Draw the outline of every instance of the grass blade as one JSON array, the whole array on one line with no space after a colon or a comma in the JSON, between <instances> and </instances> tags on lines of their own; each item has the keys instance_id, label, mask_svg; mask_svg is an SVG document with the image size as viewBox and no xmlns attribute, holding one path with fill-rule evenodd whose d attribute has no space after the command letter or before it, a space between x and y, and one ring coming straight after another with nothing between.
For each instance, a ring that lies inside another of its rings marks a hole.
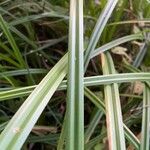
<instances>
[{"instance_id":1,"label":"grass blade","mask_svg":"<svg viewBox=\"0 0 150 150\"><path fill-rule=\"evenodd\" d=\"M120 74L115 74L99 76L87 77L84 78L84 86L94 86L105 85L115 83L122 83L138 81L142 81L146 82L146 81L150 81L150 73L124 73ZM7 100L7 99L11 99L23 96L28 96L36 87L36 85L33 86L23 87L0 92L0 101ZM63 81L62 81L57 90L66 90L67 86L67 81L65 80ZM147 82L148 85L149 82Z\"/></svg>"},{"instance_id":2,"label":"grass blade","mask_svg":"<svg viewBox=\"0 0 150 150\"><path fill-rule=\"evenodd\" d=\"M106 25L106 24L112 13L112 12L114 9L118 1L119 0L109 0L106 5L104 9L98 19L92 34L90 40L89 44L88 45L87 49L85 53L85 61L84 65L85 63L85 68L87 68L91 55L95 49L95 48L100 37Z\"/></svg>"},{"instance_id":3,"label":"grass blade","mask_svg":"<svg viewBox=\"0 0 150 150\"><path fill-rule=\"evenodd\" d=\"M144 58L144 57L146 54L148 47L148 46L145 42L141 47L139 52L136 57L136 58L133 63L133 66L138 68L142 62Z\"/></svg>"},{"instance_id":4,"label":"grass blade","mask_svg":"<svg viewBox=\"0 0 150 150\"><path fill-rule=\"evenodd\" d=\"M0 78L3 78L5 76L6 77L13 76L24 75L28 75L29 70L32 75L33 74L40 74L47 73L47 70L45 69L35 69L37 68L31 69L31 68L28 70L26 69L17 70L4 72L0 73Z\"/></svg>"},{"instance_id":5,"label":"grass blade","mask_svg":"<svg viewBox=\"0 0 150 150\"><path fill-rule=\"evenodd\" d=\"M150 138L150 133L149 135L150 131L150 99L149 101L150 95L150 89L145 85L144 93L143 98L143 110L142 125L141 140L140 150L146 150L150 149L150 140L149 142Z\"/></svg>"},{"instance_id":6,"label":"grass blade","mask_svg":"<svg viewBox=\"0 0 150 150\"><path fill-rule=\"evenodd\" d=\"M37 87L30 96L31 100L30 102L29 99L28 97L27 102L23 103L22 110L20 110L20 115L19 112L14 116L12 120L14 120L9 123L10 124L13 124L12 129L9 124L6 129L5 129L0 138L0 139L2 139L4 138L1 138L3 136L7 142L7 147L12 146L11 144L15 141L16 141L20 144L19 147L23 144L28 135L39 116L42 112L44 108L48 102L54 92L57 88L64 76L65 76L67 68L65 67L67 64L67 57L64 57L61 62L64 62L62 63L58 63L60 66L58 68L55 66L39 85ZM98 84L102 84L102 82L106 83L107 82L102 79L104 78L97 78L97 76L94 80L93 76L91 79L90 77L87 83L90 86L95 85L97 84L96 80L100 79L98 83ZM66 87L66 81L64 85L63 82L59 89L67 88ZM26 95L25 90L25 89L22 91L23 95ZM28 105L29 106L28 109L24 106ZM23 131L28 132L26 133L22 132L22 128L23 128ZM139 77L143 80L145 80L145 78ZM28 94L32 91L30 90L29 89ZM18 149L17 145L16 148L13 144L14 147L12 147ZM23 106L25 107L25 110L23 110ZM108 82L113 82L113 78L111 81ZM28 111L27 115L26 116L26 111ZM45 78L47 78L47 84ZM34 95L35 93L35 97L31 97ZM8 133L8 138L7 135L3 135L6 134ZM117 82L117 79L114 81ZM20 124L19 128L18 125L18 124ZM149 77L147 77L148 79L149 81ZM33 86L31 89L33 90ZM86 59L89 60L90 58ZM3 145L3 141L1 140L2 142ZM54 70L56 70L55 71L51 71ZM14 93L13 93L14 95L16 94ZM45 103L44 104L44 105L41 104ZM59 69L57 70L54 69ZM52 85L52 90L51 88ZM34 106L31 105L33 104ZM16 118L16 123L15 121ZM38 90L38 94L37 92ZM28 118L27 116L28 114ZM22 122L23 120L23 124Z\"/></svg>"},{"instance_id":7,"label":"grass blade","mask_svg":"<svg viewBox=\"0 0 150 150\"><path fill-rule=\"evenodd\" d=\"M60 42L61 42L67 38L68 37L64 36L63 37L56 39L51 40L46 44L34 50L32 50L28 52L25 54L23 55L27 55L35 53L43 50L44 49L48 48Z\"/></svg>"},{"instance_id":8,"label":"grass blade","mask_svg":"<svg viewBox=\"0 0 150 150\"><path fill-rule=\"evenodd\" d=\"M0 54L0 60L5 60L6 61L12 65L13 65L18 68L20 68L20 64L6 55L1 53Z\"/></svg>"},{"instance_id":9,"label":"grass blade","mask_svg":"<svg viewBox=\"0 0 150 150\"><path fill-rule=\"evenodd\" d=\"M15 56L11 49L8 48L4 43L0 41L0 47L13 57L15 57Z\"/></svg>"},{"instance_id":10,"label":"grass blade","mask_svg":"<svg viewBox=\"0 0 150 150\"><path fill-rule=\"evenodd\" d=\"M55 12L45 12L40 14L34 15L26 16L15 20L11 22L10 23L11 26L15 26L21 24L31 21L35 21L35 20L47 17L52 17L61 18L68 19L69 17L64 15L58 14Z\"/></svg>"},{"instance_id":11,"label":"grass blade","mask_svg":"<svg viewBox=\"0 0 150 150\"><path fill-rule=\"evenodd\" d=\"M85 132L85 144L88 143L88 142L94 131L94 130L99 122L99 121L102 117L103 116L103 112L99 109L95 112L95 114L90 123L88 127Z\"/></svg>"},{"instance_id":12,"label":"grass blade","mask_svg":"<svg viewBox=\"0 0 150 150\"><path fill-rule=\"evenodd\" d=\"M67 134L66 149L71 150L83 150L84 148L84 102L83 73L84 75L83 68L83 40L83 1L81 0L71 0L70 5L70 14L69 35L69 51L70 49L68 56L69 65L68 72L68 76L67 97L67 117L68 115L67 128L68 126Z\"/></svg>"},{"instance_id":13,"label":"grass blade","mask_svg":"<svg viewBox=\"0 0 150 150\"><path fill-rule=\"evenodd\" d=\"M19 48L18 48L14 39L9 30L9 28L7 24L3 19L1 15L0 16L0 25L8 40L11 46L14 51L14 55L15 55L17 59L20 64L20 67L23 68L25 67L25 63L20 52Z\"/></svg>"},{"instance_id":14,"label":"grass blade","mask_svg":"<svg viewBox=\"0 0 150 150\"><path fill-rule=\"evenodd\" d=\"M64 118L63 125L61 131L61 132L58 143L57 148L57 150L62 150L64 146L65 137L66 135L65 136L67 129L67 122L66 118L67 120L66 116L67 118L67 113L66 113Z\"/></svg>"},{"instance_id":15,"label":"grass blade","mask_svg":"<svg viewBox=\"0 0 150 150\"><path fill-rule=\"evenodd\" d=\"M140 33L136 34L134 34L122 37L123 38L119 38L104 45L99 48L95 49L91 55L91 59L92 58L109 49L113 49L112 48L121 44L127 42L134 40L141 39L142 40L144 38L142 34Z\"/></svg>"},{"instance_id":16,"label":"grass blade","mask_svg":"<svg viewBox=\"0 0 150 150\"><path fill-rule=\"evenodd\" d=\"M85 145L85 149L88 150L94 149L93 148L97 143L100 143L98 142L106 137L106 132L105 132L100 135L96 137L91 140Z\"/></svg>"},{"instance_id":17,"label":"grass blade","mask_svg":"<svg viewBox=\"0 0 150 150\"><path fill-rule=\"evenodd\" d=\"M104 87L106 111L107 127L107 131L109 143L109 148L113 150L125 150L125 142L123 126L123 122L122 118L120 101L119 94L118 85L115 83L114 83L110 85L105 85ZM111 56L107 53L105 57L104 53L102 56L102 65L104 74L111 74L116 72L114 68L113 63Z\"/></svg>"}]
</instances>

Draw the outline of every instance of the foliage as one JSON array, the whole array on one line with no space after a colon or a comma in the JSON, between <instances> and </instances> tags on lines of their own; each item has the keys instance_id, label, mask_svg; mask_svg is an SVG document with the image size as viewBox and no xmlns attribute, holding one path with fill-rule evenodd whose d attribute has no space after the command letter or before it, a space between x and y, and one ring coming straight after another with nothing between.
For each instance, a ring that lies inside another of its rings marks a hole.
<instances>
[{"instance_id":1,"label":"foliage","mask_svg":"<svg viewBox=\"0 0 150 150\"><path fill-rule=\"evenodd\" d=\"M149 50L149 45L150 5L146 0L137 2L124 0L92 0L66 0L62 1L36 0L27 1L23 0L1 0L0 5L0 83L0 127L1 131L0 138L0 148L4 149L56 149L60 150L65 149L72 150L113 149L117 150L134 149L148 150L150 147L149 141L150 137L150 130L149 126L150 122L150 104L149 99L150 95Z\"/></svg>"}]
</instances>

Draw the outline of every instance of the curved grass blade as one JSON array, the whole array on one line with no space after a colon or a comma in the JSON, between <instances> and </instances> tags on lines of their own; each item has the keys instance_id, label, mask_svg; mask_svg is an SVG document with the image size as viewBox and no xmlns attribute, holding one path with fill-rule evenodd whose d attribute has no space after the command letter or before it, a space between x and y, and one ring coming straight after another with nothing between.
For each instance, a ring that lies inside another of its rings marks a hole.
<instances>
[{"instance_id":1,"label":"curved grass blade","mask_svg":"<svg viewBox=\"0 0 150 150\"><path fill-rule=\"evenodd\" d=\"M143 82L150 81L150 73L123 73L121 74L113 74L100 76L86 77L84 79L84 86L94 86L105 85L115 83L124 83L138 81L143 81ZM35 89L37 85L33 85L35 86L22 87L5 91L0 92L0 101L7 100L7 99L11 99L20 97L27 96ZM66 90L67 86L67 81L65 80L63 81L62 81L57 90ZM146 82L148 83L150 82Z\"/></svg>"},{"instance_id":2,"label":"curved grass blade","mask_svg":"<svg viewBox=\"0 0 150 150\"><path fill-rule=\"evenodd\" d=\"M123 122L122 117L120 100L119 95L118 84L114 83L113 84L107 85L104 86L105 99L106 111L107 126L107 130L109 145L109 149L120 150L125 150L125 140L123 126ZM113 61L111 57L107 51L106 55L104 54L102 54L102 66L104 74L112 74L116 73L114 66Z\"/></svg>"},{"instance_id":3,"label":"curved grass blade","mask_svg":"<svg viewBox=\"0 0 150 150\"><path fill-rule=\"evenodd\" d=\"M13 89L8 91L4 91L0 92L0 101L11 99L16 98L27 96L33 92L33 90L37 87L35 86L27 86L29 87L25 87Z\"/></svg>"},{"instance_id":4,"label":"curved grass blade","mask_svg":"<svg viewBox=\"0 0 150 150\"><path fill-rule=\"evenodd\" d=\"M125 60L123 66L127 69L132 72L137 73L141 72L142 71L138 69L131 65L126 61ZM150 89L150 82L146 81L145 82Z\"/></svg>"},{"instance_id":5,"label":"curved grass blade","mask_svg":"<svg viewBox=\"0 0 150 150\"><path fill-rule=\"evenodd\" d=\"M117 21L121 20L124 12L124 8L127 7L128 1L124 0L126 1L121 1L123 2L119 1L118 4L119 2L118 7L119 5L118 10L115 11L113 17L114 18L113 22L117 22ZM112 39L114 35L117 30L117 27L119 26L110 26L112 27L108 29L108 32L106 32L105 36L107 36L108 41ZM109 26L108 24L107 26Z\"/></svg>"},{"instance_id":6,"label":"curved grass blade","mask_svg":"<svg viewBox=\"0 0 150 150\"><path fill-rule=\"evenodd\" d=\"M114 9L118 1L119 0L109 0L106 5L104 9L98 19L92 34L90 40L90 41L86 50L84 60L85 58L85 64L84 62L85 67L85 71L87 67L91 56L93 52L94 51L98 41L106 25L106 24L112 13L112 12Z\"/></svg>"},{"instance_id":7,"label":"curved grass blade","mask_svg":"<svg viewBox=\"0 0 150 150\"><path fill-rule=\"evenodd\" d=\"M107 50L119 45L123 43L128 42L134 40L141 39L142 40L144 38L142 34L140 33L136 34L134 34L122 37L123 38L119 38L104 45L99 48L95 49L91 55L91 59L92 58Z\"/></svg>"},{"instance_id":8,"label":"curved grass blade","mask_svg":"<svg viewBox=\"0 0 150 150\"><path fill-rule=\"evenodd\" d=\"M143 110L142 125L141 140L140 150L146 150L150 149L150 140L149 142L150 138L150 98L149 100L150 96L150 88L148 88L145 84L145 87L143 97Z\"/></svg>"},{"instance_id":9,"label":"curved grass blade","mask_svg":"<svg viewBox=\"0 0 150 150\"><path fill-rule=\"evenodd\" d=\"M16 17L11 13L4 8L0 7L0 12L2 16L7 14L7 15L12 17L12 18L16 19Z\"/></svg>"},{"instance_id":10,"label":"curved grass blade","mask_svg":"<svg viewBox=\"0 0 150 150\"><path fill-rule=\"evenodd\" d=\"M11 1L12 0L6 0L2 2L1 1L0 5L3 5Z\"/></svg>"}]
</instances>

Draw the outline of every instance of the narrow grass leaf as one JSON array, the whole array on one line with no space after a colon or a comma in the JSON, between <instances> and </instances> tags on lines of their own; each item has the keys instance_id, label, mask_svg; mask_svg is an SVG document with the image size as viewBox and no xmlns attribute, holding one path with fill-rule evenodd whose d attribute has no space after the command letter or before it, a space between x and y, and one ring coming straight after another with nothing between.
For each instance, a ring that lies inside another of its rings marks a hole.
<instances>
[{"instance_id":1,"label":"narrow grass leaf","mask_svg":"<svg viewBox=\"0 0 150 150\"><path fill-rule=\"evenodd\" d=\"M140 33L136 34L134 34L122 37L112 41L94 50L92 54L91 53L91 58L92 58L109 49L112 49L114 47L124 43L127 42L134 40L141 39L142 40L144 38L142 34Z\"/></svg>"},{"instance_id":2,"label":"narrow grass leaf","mask_svg":"<svg viewBox=\"0 0 150 150\"><path fill-rule=\"evenodd\" d=\"M84 72L83 65L84 67L83 60L83 10L83 0L71 0L70 5L70 11L69 38L69 50L68 59L69 65L68 70L68 74L67 95L67 114L68 118L67 125L68 128L67 133L66 149L71 150L83 150L84 148L84 86L83 78Z\"/></svg>"},{"instance_id":3,"label":"narrow grass leaf","mask_svg":"<svg viewBox=\"0 0 150 150\"><path fill-rule=\"evenodd\" d=\"M107 130L109 145L109 149L116 150L125 150L125 140L124 136L123 123L121 109L119 94L118 86L116 83L112 83L114 84L106 85L104 87L105 98L106 112L107 126ZM110 56L108 52L105 56L105 54L102 55L102 63L103 73L106 74L112 74L116 73L111 56Z\"/></svg>"},{"instance_id":4,"label":"narrow grass leaf","mask_svg":"<svg viewBox=\"0 0 150 150\"><path fill-rule=\"evenodd\" d=\"M0 72L0 78L3 78L5 75L5 77L14 76L24 75L28 75L28 72L30 72L30 74L44 74L48 72L46 69L39 69L33 68L35 69L29 68L28 70L26 69L16 70L4 72Z\"/></svg>"},{"instance_id":5,"label":"narrow grass leaf","mask_svg":"<svg viewBox=\"0 0 150 150\"><path fill-rule=\"evenodd\" d=\"M37 48L37 45L34 43L36 42L34 42L22 33L13 26L9 26L11 31L13 32L24 41L30 45L34 48Z\"/></svg>"},{"instance_id":6,"label":"narrow grass leaf","mask_svg":"<svg viewBox=\"0 0 150 150\"><path fill-rule=\"evenodd\" d=\"M95 48L100 37L106 25L106 24L112 13L112 12L114 9L118 1L119 0L109 0L106 5L104 9L98 19L94 29L91 36L88 46L85 53L85 58L84 62L85 66L85 71L87 67L90 59L91 55L95 49Z\"/></svg>"},{"instance_id":7,"label":"narrow grass leaf","mask_svg":"<svg viewBox=\"0 0 150 150\"><path fill-rule=\"evenodd\" d=\"M27 55L35 53L41 51L54 45L60 42L61 42L67 38L67 36L63 36L63 37L57 39L53 39L51 40L46 44L45 44L42 46L34 50L30 50L30 51L24 54L25 55Z\"/></svg>"},{"instance_id":8,"label":"narrow grass leaf","mask_svg":"<svg viewBox=\"0 0 150 150\"><path fill-rule=\"evenodd\" d=\"M140 148L140 142L137 137L132 133L134 132L130 132L132 131L124 124L124 129L126 138L129 142L130 143L134 146L136 150L139 150Z\"/></svg>"},{"instance_id":9,"label":"narrow grass leaf","mask_svg":"<svg viewBox=\"0 0 150 150\"><path fill-rule=\"evenodd\" d=\"M44 143L48 143L49 142L50 144L50 141L54 142L55 141L56 142L58 140L59 136L59 134L50 134L46 135L34 136L32 136L27 139L27 143L35 143L39 142Z\"/></svg>"},{"instance_id":10,"label":"narrow grass leaf","mask_svg":"<svg viewBox=\"0 0 150 150\"><path fill-rule=\"evenodd\" d=\"M107 26L120 25L130 24L141 23L150 23L150 22L149 18L145 18L141 19L133 20L128 20L116 22L111 23Z\"/></svg>"},{"instance_id":11,"label":"narrow grass leaf","mask_svg":"<svg viewBox=\"0 0 150 150\"><path fill-rule=\"evenodd\" d=\"M148 49L148 47L147 43L144 43L141 47L133 63L133 66L138 68L141 64L145 56Z\"/></svg>"},{"instance_id":12,"label":"narrow grass leaf","mask_svg":"<svg viewBox=\"0 0 150 150\"><path fill-rule=\"evenodd\" d=\"M20 68L20 64L7 55L0 53L0 60L3 60L16 67L16 68Z\"/></svg>"},{"instance_id":13,"label":"narrow grass leaf","mask_svg":"<svg viewBox=\"0 0 150 150\"><path fill-rule=\"evenodd\" d=\"M14 20L8 24L12 25L10 26L15 26L21 24L23 24L30 21L35 21L39 19L41 19L47 17L52 17L61 18L68 19L69 17L64 15L58 14L55 12L46 12L39 14L35 15L31 15L19 18L19 19Z\"/></svg>"},{"instance_id":14,"label":"narrow grass leaf","mask_svg":"<svg viewBox=\"0 0 150 150\"><path fill-rule=\"evenodd\" d=\"M90 150L94 148L93 147L101 141L107 136L106 133L107 132L103 132L102 134L97 136L89 141L85 146L85 148L86 150Z\"/></svg>"},{"instance_id":15,"label":"narrow grass leaf","mask_svg":"<svg viewBox=\"0 0 150 150\"><path fill-rule=\"evenodd\" d=\"M4 138L9 140L7 144L5 145L9 147L15 140L19 143L19 147L21 147L21 146L24 142L32 128L39 116L48 102L48 101L54 92L65 75L66 73L66 67L63 66L67 65L67 57L63 58L65 59L61 59L64 61L61 65L61 63L58 64L62 67L59 67L59 72L56 71L56 66L53 68L55 71L49 71L52 72L48 74L48 76L46 76L49 82L49 88L48 86L45 82L44 83L45 79L44 77L44 81L41 82L44 84L40 84L36 89L38 90L33 91L33 92L30 96L31 100L32 101L29 101L29 97L27 100L21 108L23 109L23 106L29 105L29 109L25 108L25 111L21 110L15 115L10 123L10 124L14 124L13 125L11 129L10 125L5 129L0 138L1 139L3 139ZM51 88L50 87L55 85L55 83L57 83L57 87L56 85L55 90L51 90ZM30 108L30 106L36 102L36 99L38 102L36 103L36 107L34 107ZM19 123L23 128L19 128L18 125ZM53 79L55 78L55 81L51 81L50 78ZM37 95L33 98L31 98L34 94ZM8 138L5 134L9 133ZM54 72L56 73L56 76L54 78ZM28 115L28 116L27 118L26 116L26 111ZM4 141L0 140L3 142L0 142L2 145ZM16 148L17 149L16 145L12 148ZM27 130L25 132L21 132L25 130L23 129ZM49 97L48 93L51 93ZM15 121L16 118L16 124L14 123ZM24 120L23 123L22 125L22 120ZM44 102L44 106L41 106L43 104ZM96 79L95 82L94 84L96 84ZM63 72L63 76L62 78L62 74ZM25 92L24 90L21 92ZM49 75L51 77L48 77ZM41 88L40 89L40 90L37 89ZM30 104L30 105L28 104L29 102ZM59 79L58 81L56 80ZM42 92L45 91L47 92ZM30 116L31 114L31 117L29 117ZM18 142L21 141L20 143ZM33 86L32 89L33 90ZM50 88L50 92L49 90ZM39 97L40 95L40 99ZM20 116L19 114L20 112ZM13 134L12 132L13 130ZM9 137L10 135L10 139ZM39 108L40 107L40 110Z\"/></svg>"},{"instance_id":16,"label":"narrow grass leaf","mask_svg":"<svg viewBox=\"0 0 150 150\"><path fill-rule=\"evenodd\" d=\"M105 85L115 83L124 83L138 81L143 81L143 82L150 81L150 73L123 73L121 74L113 74L100 76L86 77L84 79L84 86L88 87L90 86L94 86ZM5 91L0 92L0 101L7 100L7 99L11 99L20 97L27 96L34 90L37 85L32 85L34 86L22 87ZM65 80L63 81L62 81L57 90L66 90L67 86L67 81ZM150 82L146 82L148 83Z\"/></svg>"},{"instance_id":17,"label":"narrow grass leaf","mask_svg":"<svg viewBox=\"0 0 150 150\"><path fill-rule=\"evenodd\" d=\"M67 128L67 113L65 113L65 115L62 127L60 136L58 142L57 146L57 150L62 150L64 147L64 142L66 138Z\"/></svg>"},{"instance_id":18,"label":"narrow grass leaf","mask_svg":"<svg viewBox=\"0 0 150 150\"><path fill-rule=\"evenodd\" d=\"M88 127L85 132L85 144L89 142L88 141L90 140L90 138L92 135L95 129L103 115L103 113L99 108L95 113L89 125L88 126Z\"/></svg>"},{"instance_id":19,"label":"narrow grass leaf","mask_svg":"<svg viewBox=\"0 0 150 150\"><path fill-rule=\"evenodd\" d=\"M13 57L15 57L15 56L11 49L7 48L9 47L7 46L2 42L0 40L0 46L2 49Z\"/></svg>"},{"instance_id":20,"label":"narrow grass leaf","mask_svg":"<svg viewBox=\"0 0 150 150\"><path fill-rule=\"evenodd\" d=\"M150 88L149 88L145 85L144 93L143 98L143 109L142 124L142 128L141 137L141 141L140 150L146 150L150 149L150 98L149 100L150 96Z\"/></svg>"},{"instance_id":21,"label":"narrow grass leaf","mask_svg":"<svg viewBox=\"0 0 150 150\"><path fill-rule=\"evenodd\" d=\"M14 54L16 57L16 58L20 64L20 67L23 68L25 67L25 63L20 52L19 48L18 48L14 39L12 35L9 30L9 28L7 24L4 20L0 14L0 26L3 31L5 34L14 52Z\"/></svg>"}]
</instances>

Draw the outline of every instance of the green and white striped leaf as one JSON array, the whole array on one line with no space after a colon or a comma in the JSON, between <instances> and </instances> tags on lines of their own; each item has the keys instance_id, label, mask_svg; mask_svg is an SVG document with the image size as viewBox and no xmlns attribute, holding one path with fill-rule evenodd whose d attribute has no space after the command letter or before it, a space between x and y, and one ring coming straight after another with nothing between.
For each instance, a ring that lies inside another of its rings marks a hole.
<instances>
[{"instance_id":1,"label":"green and white striped leaf","mask_svg":"<svg viewBox=\"0 0 150 150\"><path fill-rule=\"evenodd\" d=\"M150 149L150 91L149 86L148 88L145 84L145 87L143 95L143 109L142 124L142 128L141 137L141 141L140 150L146 150Z\"/></svg>"},{"instance_id":2,"label":"green and white striped leaf","mask_svg":"<svg viewBox=\"0 0 150 150\"><path fill-rule=\"evenodd\" d=\"M86 77L84 79L84 86L88 87L90 86L94 86L105 85L115 83L123 83L139 81L143 81L143 82L150 81L150 73L123 73L121 74L112 74L100 76ZM24 96L28 96L37 86L38 85L32 85L34 86L22 87L18 88L4 91L0 92L0 101L16 98ZM67 86L67 81L65 80L61 82L61 83L57 89L58 90L66 90ZM148 85L149 82L147 82Z\"/></svg>"},{"instance_id":3,"label":"green and white striped leaf","mask_svg":"<svg viewBox=\"0 0 150 150\"><path fill-rule=\"evenodd\" d=\"M98 19L96 24L93 30L88 46L85 53L84 63L85 65L85 71L87 67L93 52L94 52L95 49L99 39L106 25L106 24L112 13L112 12L114 9L118 1L119 0L109 0L106 5Z\"/></svg>"},{"instance_id":4,"label":"green and white striped leaf","mask_svg":"<svg viewBox=\"0 0 150 150\"><path fill-rule=\"evenodd\" d=\"M83 0L71 0L70 3L70 18L69 23L69 42L68 65L69 65L68 69L68 73L67 94L67 118L68 116L67 126L66 149L69 150L83 150L84 148L84 86L83 88L84 84L83 78L84 72L83 66L84 68L83 59L83 50L84 52L83 43Z\"/></svg>"},{"instance_id":5,"label":"green and white striped leaf","mask_svg":"<svg viewBox=\"0 0 150 150\"><path fill-rule=\"evenodd\" d=\"M109 149L114 150L125 150L125 142L123 126L122 114L121 109L119 93L118 84L114 83L112 83L112 84L104 86L105 100L106 112L106 116L107 122L106 120L107 126L107 135L109 143ZM114 66L113 61L109 53L107 51L106 55L104 54L102 54L102 63L103 73L106 74L112 74L116 73Z\"/></svg>"}]
</instances>

